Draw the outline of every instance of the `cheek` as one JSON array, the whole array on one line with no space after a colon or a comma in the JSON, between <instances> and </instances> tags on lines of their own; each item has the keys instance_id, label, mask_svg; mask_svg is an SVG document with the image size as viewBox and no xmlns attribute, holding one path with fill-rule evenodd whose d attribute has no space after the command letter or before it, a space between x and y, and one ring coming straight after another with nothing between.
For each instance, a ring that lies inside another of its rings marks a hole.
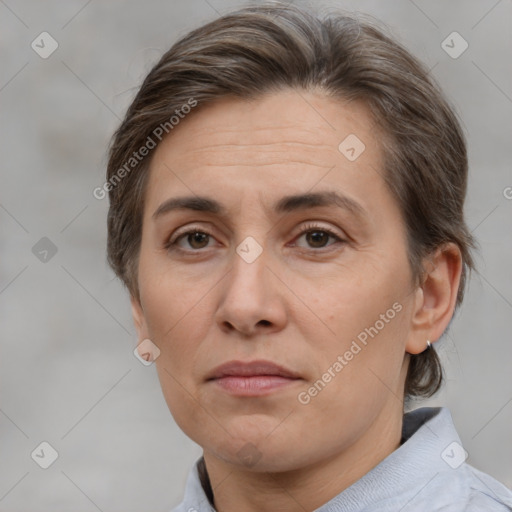
<instances>
[{"instance_id":1,"label":"cheek","mask_svg":"<svg viewBox=\"0 0 512 512\"><path fill-rule=\"evenodd\" d=\"M304 323L304 339L310 344L311 360L316 360L315 373L310 376L315 389L305 389L319 410L340 409L340 413L357 410L364 416L364 411L375 410L372 406L382 402L391 391L400 396L400 377L409 325L409 305L410 299L408 273L398 266L383 268L376 265L366 265L365 271L346 273L346 279L335 285L324 287L311 297L311 303L319 308L319 316L324 322Z\"/></svg>"},{"instance_id":2,"label":"cheek","mask_svg":"<svg viewBox=\"0 0 512 512\"><path fill-rule=\"evenodd\" d=\"M142 262L139 276L141 301L144 309L144 315L148 336L159 348L161 352L156 362L166 388L179 392L179 383L189 389L193 378L193 371L196 366L201 340L207 336L208 323L204 320L211 317L211 311L206 311L208 301L205 295L207 288L201 284L183 278L168 269L161 271L161 263L152 262L148 260ZM176 379L175 383L172 378Z\"/></svg>"},{"instance_id":3,"label":"cheek","mask_svg":"<svg viewBox=\"0 0 512 512\"><path fill-rule=\"evenodd\" d=\"M171 279L167 277L156 281L146 280L146 290L141 292L145 309L145 316L149 337L159 348L161 352L159 357L155 362L163 395L171 414L180 428L194 440L194 425L202 425L205 421L204 413L198 406L196 388L197 384L194 372L198 367L198 356L200 352L200 341L206 337L206 329L204 305L200 298L205 294L188 287L181 287L179 279Z\"/></svg>"},{"instance_id":4,"label":"cheek","mask_svg":"<svg viewBox=\"0 0 512 512\"><path fill-rule=\"evenodd\" d=\"M215 421L215 411L210 411L211 406L207 404L202 405L193 387L193 383L189 381L190 375L184 368L182 364L172 365L170 358L163 355L155 361L162 393L168 408L174 420L180 429L191 439L203 447L206 443L204 429L208 424L208 437L221 438L225 431L217 432L218 428L222 423L221 419ZM180 361L180 356L173 352L172 360Z\"/></svg>"},{"instance_id":5,"label":"cheek","mask_svg":"<svg viewBox=\"0 0 512 512\"><path fill-rule=\"evenodd\" d=\"M302 389L300 413L311 431L338 430L342 428L345 433L343 442L348 443L355 439L371 424L387 402L395 402L401 395L400 374L404 356L404 330L403 309L382 327L379 317L368 316L366 311L360 318L367 317L366 327L352 319L350 327L340 325L340 330L345 328L343 340L331 345L324 343L323 350L315 350L316 355L322 358L321 371ZM395 310L383 308L383 312L390 311Z\"/></svg>"},{"instance_id":6,"label":"cheek","mask_svg":"<svg viewBox=\"0 0 512 512\"><path fill-rule=\"evenodd\" d=\"M204 293L203 287L190 282L170 267L169 262L160 254L153 254L148 250L142 249L139 267L139 285L141 300L144 311L144 315L148 329L157 342L164 343L167 339L173 337L174 333L189 314L194 315L194 310L198 307L201 297Z\"/></svg>"},{"instance_id":7,"label":"cheek","mask_svg":"<svg viewBox=\"0 0 512 512\"><path fill-rule=\"evenodd\" d=\"M340 270L337 280L333 278L329 283L324 281L319 287L313 282L302 283L302 287L309 292L307 304L317 315L316 326L309 327L312 341L314 339L313 332L320 328L331 336L321 336L321 342L324 349L331 347L335 351L348 347L353 339L361 335L362 341L366 338L371 339L372 335L380 335L379 339L386 338L400 323L405 305L409 300L410 291L407 272L400 270L400 265L376 262L371 258L361 258L359 262L353 265L348 269L344 268Z\"/></svg>"}]
</instances>

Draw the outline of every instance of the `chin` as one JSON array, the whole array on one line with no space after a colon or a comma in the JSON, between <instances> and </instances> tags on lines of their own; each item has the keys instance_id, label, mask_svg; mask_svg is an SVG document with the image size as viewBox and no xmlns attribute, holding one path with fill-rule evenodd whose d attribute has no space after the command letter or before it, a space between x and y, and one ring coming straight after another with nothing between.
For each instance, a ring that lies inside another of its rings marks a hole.
<instances>
[{"instance_id":1,"label":"chin","mask_svg":"<svg viewBox=\"0 0 512 512\"><path fill-rule=\"evenodd\" d=\"M243 435L233 435L226 434L223 439L213 445L210 437L207 446L203 445L204 449L225 462L235 466L256 472L283 472L298 469L312 462L311 458L312 454L298 451L298 447L304 448L304 443L299 441L301 436L293 436L289 431L278 432L274 425L274 430L270 429L257 435L250 436L247 432ZM228 430L232 434L232 429Z\"/></svg>"}]
</instances>

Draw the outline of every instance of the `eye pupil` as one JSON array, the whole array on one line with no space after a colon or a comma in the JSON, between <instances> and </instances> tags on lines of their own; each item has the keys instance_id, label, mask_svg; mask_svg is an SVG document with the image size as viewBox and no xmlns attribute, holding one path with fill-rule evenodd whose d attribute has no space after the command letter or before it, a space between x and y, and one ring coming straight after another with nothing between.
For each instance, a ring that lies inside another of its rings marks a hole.
<instances>
[{"instance_id":1,"label":"eye pupil","mask_svg":"<svg viewBox=\"0 0 512 512\"><path fill-rule=\"evenodd\" d=\"M308 240L308 244L311 239L313 243L313 246L318 247L322 247L326 244L322 243L322 238L324 239L323 242L327 242L329 236L326 232L317 230L315 231L311 231L307 234ZM320 244L317 244L317 242L320 242Z\"/></svg>"},{"instance_id":2,"label":"eye pupil","mask_svg":"<svg viewBox=\"0 0 512 512\"><path fill-rule=\"evenodd\" d=\"M205 241L205 240L209 235L205 233L198 232L194 232L194 233L189 235L189 241L193 241L194 242L190 245L196 248L198 247L196 245L195 247L195 242L199 242L200 247L204 247L205 246L200 243Z\"/></svg>"}]
</instances>

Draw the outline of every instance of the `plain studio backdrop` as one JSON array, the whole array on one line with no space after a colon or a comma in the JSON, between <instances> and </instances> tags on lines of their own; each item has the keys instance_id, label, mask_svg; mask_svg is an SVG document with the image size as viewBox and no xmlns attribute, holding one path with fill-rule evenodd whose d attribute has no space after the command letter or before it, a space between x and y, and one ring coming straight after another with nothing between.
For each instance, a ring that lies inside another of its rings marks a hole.
<instances>
[{"instance_id":1,"label":"plain studio backdrop","mask_svg":"<svg viewBox=\"0 0 512 512\"><path fill-rule=\"evenodd\" d=\"M154 365L145 366L132 354L137 343L127 293L105 264L107 199L95 199L93 190L104 183L107 144L146 73L176 39L201 24L246 3L232 0L116 1L81 0L62 2L1 0L0 5L1 62L0 89L1 114L0 261L1 368L0 419L0 511L21 512L168 511L181 500L186 474L202 451L178 429L163 399ZM469 145L470 167L467 219L482 248L476 259L479 273L473 275L464 304L449 332L437 346L447 370L447 383L437 396L421 405L447 405L451 410L471 464L512 487L512 344L511 340L512 294L512 186L511 161L512 105L511 38L512 6L510 0L454 1L437 0L347 1L313 2L322 8L337 7L369 13L387 24L403 44L428 65L462 118ZM40 467L58 457L47 469Z\"/></svg>"}]
</instances>

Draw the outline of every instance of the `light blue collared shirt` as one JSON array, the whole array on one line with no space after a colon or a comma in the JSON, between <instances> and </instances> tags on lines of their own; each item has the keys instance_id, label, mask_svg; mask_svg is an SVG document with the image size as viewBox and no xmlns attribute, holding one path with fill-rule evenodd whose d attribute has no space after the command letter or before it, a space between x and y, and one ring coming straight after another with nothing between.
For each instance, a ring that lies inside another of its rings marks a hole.
<instances>
[{"instance_id":1,"label":"light blue collared shirt","mask_svg":"<svg viewBox=\"0 0 512 512\"><path fill-rule=\"evenodd\" d=\"M446 408L430 408L424 407L405 414L403 424L403 444L355 483L313 512L512 512L512 491L490 476L474 468L465 462L466 454L454 426L450 411ZM198 467L201 457L189 472L183 502L170 512L217 512L210 503L201 482ZM268 512L273 510L269 504Z\"/></svg>"}]
</instances>

